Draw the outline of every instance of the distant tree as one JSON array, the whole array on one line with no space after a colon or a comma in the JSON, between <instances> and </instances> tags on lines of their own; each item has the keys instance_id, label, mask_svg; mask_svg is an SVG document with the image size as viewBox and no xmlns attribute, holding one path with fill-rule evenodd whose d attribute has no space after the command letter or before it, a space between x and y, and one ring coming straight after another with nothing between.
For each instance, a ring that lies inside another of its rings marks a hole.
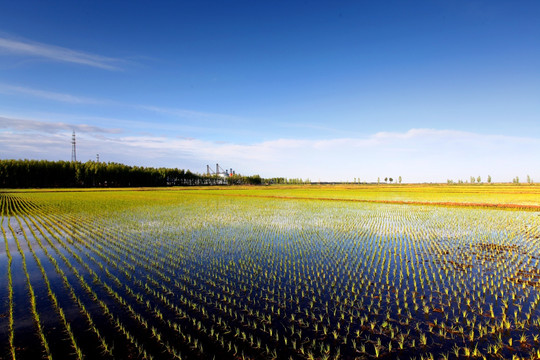
<instances>
[{"instance_id":1,"label":"distant tree","mask_svg":"<svg viewBox=\"0 0 540 360\"><path fill-rule=\"evenodd\" d=\"M388 181L388 177L385 177L384 180L386 183Z\"/></svg>"},{"instance_id":2,"label":"distant tree","mask_svg":"<svg viewBox=\"0 0 540 360\"><path fill-rule=\"evenodd\" d=\"M475 178L472 176L471 175L470 180L470 181L472 185L475 181Z\"/></svg>"},{"instance_id":3,"label":"distant tree","mask_svg":"<svg viewBox=\"0 0 540 360\"><path fill-rule=\"evenodd\" d=\"M513 179L513 183L515 184L519 184L519 177L517 176Z\"/></svg>"},{"instance_id":4,"label":"distant tree","mask_svg":"<svg viewBox=\"0 0 540 360\"><path fill-rule=\"evenodd\" d=\"M533 183L532 182L530 175L527 175L527 183L529 184Z\"/></svg>"},{"instance_id":5,"label":"distant tree","mask_svg":"<svg viewBox=\"0 0 540 360\"><path fill-rule=\"evenodd\" d=\"M262 183L262 179L261 178L259 175L252 175L254 176L245 177L245 182L252 185L259 185Z\"/></svg>"},{"instance_id":6,"label":"distant tree","mask_svg":"<svg viewBox=\"0 0 540 360\"><path fill-rule=\"evenodd\" d=\"M377 178L377 183L380 184L380 177Z\"/></svg>"},{"instance_id":7,"label":"distant tree","mask_svg":"<svg viewBox=\"0 0 540 360\"><path fill-rule=\"evenodd\" d=\"M393 182L393 178L389 178L389 182L392 183Z\"/></svg>"},{"instance_id":8,"label":"distant tree","mask_svg":"<svg viewBox=\"0 0 540 360\"><path fill-rule=\"evenodd\" d=\"M400 175L398 178L398 183L401 184L402 182L402 178Z\"/></svg>"},{"instance_id":9,"label":"distant tree","mask_svg":"<svg viewBox=\"0 0 540 360\"><path fill-rule=\"evenodd\" d=\"M488 183L491 183L492 179L490 175L488 175L487 180Z\"/></svg>"},{"instance_id":10,"label":"distant tree","mask_svg":"<svg viewBox=\"0 0 540 360\"><path fill-rule=\"evenodd\" d=\"M478 176L477 179L477 183L481 183L481 176Z\"/></svg>"}]
</instances>

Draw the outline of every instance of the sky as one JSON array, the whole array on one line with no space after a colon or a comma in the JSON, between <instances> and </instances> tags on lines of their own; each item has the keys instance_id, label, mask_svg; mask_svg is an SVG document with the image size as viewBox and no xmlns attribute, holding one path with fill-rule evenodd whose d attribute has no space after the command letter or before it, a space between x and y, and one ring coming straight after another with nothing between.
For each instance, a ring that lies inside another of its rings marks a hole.
<instances>
[{"instance_id":1,"label":"sky","mask_svg":"<svg viewBox=\"0 0 540 360\"><path fill-rule=\"evenodd\" d=\"M202 174L217 163L240 174L309 179L313 181L368 181L401 176L404 182L442 182L490 175L495 182L510 182L514 177L540 179L540 4L537 0L511 1L490 0L356 1L31 1L0 1L0 159L71 160L71 132L77 132L77 161L96 160L142 166L179 168Z\"/></svg>"}]
</instances>

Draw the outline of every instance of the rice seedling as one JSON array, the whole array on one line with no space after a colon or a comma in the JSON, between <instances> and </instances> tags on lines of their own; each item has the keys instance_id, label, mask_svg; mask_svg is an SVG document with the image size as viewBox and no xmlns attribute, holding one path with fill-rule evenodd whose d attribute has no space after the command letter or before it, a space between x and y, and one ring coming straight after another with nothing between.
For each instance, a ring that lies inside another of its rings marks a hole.
<instances>
[{"instance_id":1,"label":"rice seedling","mask_svg":"<svg viewBox=\"0 0 540 360\"><path fill-rule=\"evenodd\" d=\"M13 360L16 358L15 352L14 337L15 333L14 328L14 323L13 310L14 306L13 295L13 287L12 264L12 257L10 253L8 241L6 233L4 228L2 225L2 233L4 241L5 246L5 250L8 261L7 267L8 289L8 330L9 354ZM5 208L6 204L2 200L2 205L1 218L0 223L3 224L4 222L4 216Z\"/></svg>"},{"instance_id":2,"label":"rice seedling","mask_svg":"<svg viewBox=\"0 0 540 360\"><path fill-rule=\"evenodd\" d=\"M28 271L26 259L25 254L21 247L20 243L18 239L17 233L8 222L8 227L11 231L12 235L20 255L21 255L24 274L26 278L26 283L29 297L30 301L30 308L32 315L33 321L36 328L36 332L40 339L43 350L45 356L50 360L52 359L52 355L49 348L49 344L45 336L40 315L37 310L35 292L30 279L30 275Z\"/></svg>"}]
</instances>

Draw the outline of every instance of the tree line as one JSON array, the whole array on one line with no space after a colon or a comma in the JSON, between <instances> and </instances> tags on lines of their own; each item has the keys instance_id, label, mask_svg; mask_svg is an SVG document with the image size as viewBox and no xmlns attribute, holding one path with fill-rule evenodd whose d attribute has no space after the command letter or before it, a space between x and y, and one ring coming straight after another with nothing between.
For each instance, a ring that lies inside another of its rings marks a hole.
<instances>
[{"instance_id":1,"label":"tree line","mask_svg":"<svg viewBox=\"0 0 540 360\"><path fill-rule=\"evenodd\" d=\"M464 180L458 179L460 180L455 181L451 179L447 179L447 183L450 184L468 184L466 183L475 184L482 184L482 177L480 176L476 177L471 175L470 180L471 181ZM512 183L515 184L520 184L520 180L518 175L516 177L512 179ZM530 175L527 175L527 183L532 185L534 182ZM490 184L492 183L492 178L489 174L487 177L487 183Z\"/></svg>"},{"instance_id":2,"label":"tree line","mask_svg":"<svg viewBox=\"0 0 540 360\"><path fill-rule=\"evenodd\" d=\"M48 188L61 187L65 188L76 187L140 187L173 186L216 185L237 184L261 184L262 180L258 175L250 176L235 175L230 178L215 176L200 175L186 170L174 168L159 168L132 166L111 162L107 163L91 161L85 162L52 161L42 160L0 160L0 188Z\"/></svg>"}]
</instances>

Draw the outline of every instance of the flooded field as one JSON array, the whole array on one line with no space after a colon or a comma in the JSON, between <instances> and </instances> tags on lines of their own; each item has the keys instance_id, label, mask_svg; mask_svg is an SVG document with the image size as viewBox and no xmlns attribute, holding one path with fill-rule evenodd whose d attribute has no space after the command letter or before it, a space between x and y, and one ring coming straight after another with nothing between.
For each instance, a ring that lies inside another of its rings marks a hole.
<instances>
[{"instance_id":1,"label":"flooded field","mask_svg":"<svg viewBox=\"0 0 540 360\"><path fill-rule=\"evenodd\" d=\"M226 196L222 192L202 191L85 191L81 192L0 193L3 246L0 251L0 358L4 359L145 359L346 359L403 358L431 359L539 357L540 353L540 213L532 208L512 209L363 202L266 197Z\"/></svg>"}]
</instances>

